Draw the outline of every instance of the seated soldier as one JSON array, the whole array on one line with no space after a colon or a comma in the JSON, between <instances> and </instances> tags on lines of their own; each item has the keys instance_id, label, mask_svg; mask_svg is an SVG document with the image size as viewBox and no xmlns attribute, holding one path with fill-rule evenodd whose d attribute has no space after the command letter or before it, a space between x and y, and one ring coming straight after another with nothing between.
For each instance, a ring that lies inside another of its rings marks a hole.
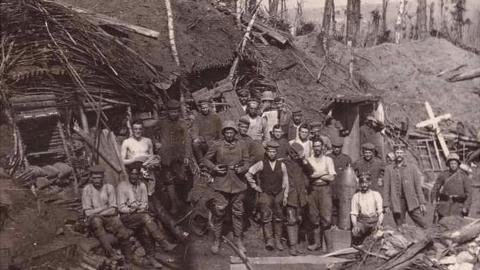
<instances>
[{"instance_id":1,"label":"seated soldier","mask_svg":"<svg viewBox=\"0 0 480 270\"><path fill-rule=\"evenodd\" d=\"M284 208L287 204L288 200L289 184L287 170L285 164L281 161L277 159L277 150L279 146L277 142L269 141L266 146L266 155L265 159L254 164L246 173L246 177L251 187L259 193L258 202L258 206L260 211L263 224L263 229L267 250L273 250L274 246L279 250L283 250L281 240L283 225L283 214ZM258 186L253 176L259 172L259 181ZM273 219L274 223L274 232L273 234L271 225ZM275 244L273 243L272 234L275 236Z\"/></svg>"},{"instance_id":2,"label":"seated soldier","mask_svg":"<svg viewBox=\"0 0 480 270\"><path fill-rule=\"evenodd\" d=\"M383 203L382 198L379 192L370 189L370 174L364 173L359 176L360 190L352 196L351 207L352 235L352 245L361 245L366 237L367 237L374 231L380 228L383 222L384 215L383 214Z\"/></svg>"},{"instance_id":3,"label":"seated soldier","mask_svg":"<svg viewBox=\"0 0 480 270\"><path fill-rule=\"evenodd\" d=\"M148 198L146 185L140 181L140 170L139 166L128 166L129 177L129 181L121 181L117 187L118 199L118 206L120 214L120 219L127 228L134 230L142 229L159 244L166 251L171 251L177 246L171 243L166 239L163 228L159 227L155 220L148 212ZM143 242L146 252L151 264L155 267L163 267L155 258L154 253L154 245L149 241L148 237L144 237Z\"/></svg>"},{"instance_id":4,"label":"seated soldier","mask_svg":"<svg viewBox=\"0 0 480 270\"><path fill-rule=\"evenodd\" d=\"M129 239L130 235L129 231L124 226L119 218L117 211L117 202L114 187L110 184L104 184L104 169L100 166L94 166L90 168L90 183L83 188L82 195L82 206L87 223L90 228L96 237L100 242L106 253L107 257L117 260L122 257L115 252L107 236L107 229L117 237L122 251L127 261L132 259L131 246Z\"/></svg>"}]
</instances>

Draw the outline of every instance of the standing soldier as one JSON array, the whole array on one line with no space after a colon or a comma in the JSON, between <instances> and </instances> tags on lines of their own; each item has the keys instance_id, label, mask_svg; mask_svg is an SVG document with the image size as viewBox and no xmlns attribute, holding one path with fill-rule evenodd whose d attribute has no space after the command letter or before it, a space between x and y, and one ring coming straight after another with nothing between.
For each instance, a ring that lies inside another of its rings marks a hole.
<instances>
[{"instance_id":1,"label":"standing soldier","mask_svg":"<svg viewBox=\"0 0 480 270\"><path fill-rule=\"evenodd\" d=\"M289 189L286 214L286 224L289 243L289 250L291 255L294 256L298 255L298 250L297 246L298 242L298 227L302 220L302 209L307 205L307 192L306 188L308 184L307 174L312 169L304 164L308 162L306 160L303 151L303 147L297 143L293 143L290 147L288 155L288 158L283 161L287 169L289 184Z\"/></svg>"},{"instance_id":2,"label":"standing soldier","mask_svg":"<svg viewBox=\"0 0 480 270\"><path fill-rule=\"evenodd\" d=\"M273 126L273 128L271 132L271 140L276 142L280 145L277 151L277 158L281 159L285 159L287 157L290 146L290 145L288 141L284 136L284 134L283 130L279 124Z\"/></svg>"},{"instance_id":3,"label":"standing soldier","mask_svg":"<svg viewBox=\"0 0 480 270\"><path fill-rule=\"evenodd\" d=\"M249 90L244 88L237 91L238 98L244 112L246 112L247 111L248 101L250 98L250 92Z\"/></svg>"},{"instance_id":4,"label":"standing soldier","mask_svg":"<svg viewBox=\"0 0 480 270\"><path fill-rule=\"evenodd\" d=\"M182 204L177 193L177 186L185 185L185 165L188 164L188 156L191 155L191 146L188 142L187 125L185 121L180 118L180 103L176 100L169 100L166 105L167 109L167 118L159 120L155 128L155 133L157 138L161 144L159 151L160 152L164 183L170 200L171 206L170 210L172 214L176 214Z\"/></svg>"},{"instance_id":5,"label":"standing soldier","mask_svg":"<svg viewBox=\"0 0 480 270\"><path fill-rule=\"evenodd\" d=\"M302 146L304 150L304 155L309 158L312 154L312 142L309 138L310 126L306 123L304 123L300 125L297 139L290 140L289 143L291 146L293 143L297 143Z\"/></svg>"},{"instance_id":6,"label":"standing soldier","mask_svg":"<svg viewBox=\"0 0 480 270\"><path fill-rule=\"evenodd\" d=\"M383 193L383 178L385 167L385 163L379 158L375 156L375 145L371 143L365 143L361 146L362 150L362 158L358 160L353 164L353 168L355 172L358 176L365 173L370 175L371 185L371 189L378 192Z\"/></svg>"},{"instance_id":7,"label":"standing soldier","mask_svg":"<svg viewBox=\"0 0 480 270\"><path fill-rule=\"evenodd\" d=\"M263 231L266 243L266 250L273 250L275 246L279 250L283 250L283 246L281 240L284 216L283 215L284 206L287 204L289 185L287 170L285 164L281 161L277 159L277 151L279 146L278 142L270 141L266 143L266 158L254 164L247 172L246 177L252 189L258 192L258 205L261 215L261 221L263 224ZM259 183L257 184L253 176L259 173ZM273 242L272 235L275 237L275 243ZM272 233L272 219L273 221L273 234Z\"/></svg>"},{"instance_id":8,"label":"standing soldier","mask_svg":"<svg viewBox=\"0 0 480 270\"><path fill-rule=\"evenodd\" d=\"M220 117L215 113L211 112L211 102L208 100L200 100L199 103L200 114L196 116L192 124L191 132L193 141L192 146L194 155L198 162L202 161L203 156L214 141L220 139L221 121Z\"/></svg>"},{"instance_id":9,"label":"standing soldier","mask_svg":"<svg viewBox=\"0 0 480 270\"><path fill-rule=\"evenodd\" d=\"M407 211L413 221L421 228L427 228L427 224L424 217L426 210L426 203L422 189L421 182L421 176L419 171L414 164L406 162L404 156L405 154L404 145L394 145L395 162L385 168L383 195L384 209L386 213L392 212L394 220L397 226L399 226L406 223L406 215Z\"/></svg>"},{"instance_id":10,"label":"standing soldier","mask_svg":"<svg viewBox=\"0 0 480 270\"><path fill-rule=\"evenodd\" d=\"M296 109L292 110L292 116L290 120L286 126L284 126L284 130L289 141L293 140L298 139L298 135L300 126L304 123L303 114L301 110L299 109Z\"/></svg>"},{"instance_id":11,"label":"standing soldier","mask_svg":"<svg viewBox=\"0 0 480 270\"><path fill-rule=\"evenodd\" d=\"M223 139L216 142L210 147L205 156L203 162L209 169L213 171L214 179L212 186L220 199L214 200L212 224L213 223L214 242L211 248L211 252L216 255L219 251L222 229L226 213L227 206L231 206L234 241L239 250L246 251L242 241L243 222L244 206L243 202L244 198L244 192L247 188L246 182L241 180L241 175L245 173L249 165L249 155L244 143L236 138L237 130L234 121L225 121L222 126L222 131Z\"/></svg>"},{"instance_id":12,"label":"standing soldier","mask_svg":"<svg viewBox=\"0 0 480 270\"><path fill-rule=\"evenodd\" d=\"M337 197L340 186L339 185L339 181L340 181L339 177L341 177L344 169L352 164L352 161L350 157L342 152L343 142L342 138L338 137L332 140L332 152L328 156L333 160L335 171L337 174L334 180L331 185L333 197L331 198L333 199L332 224L337 225L338 212L339 208L339 198Z\"/></svg>"},{"instance_id":13,"label":"standing soldier","mask_svg":"<svg viewBox=\"0 0 480 270\"><path fill-rule=\"evenodd\" d=\"M238 120L238 131L237 138L239 141L243 141L248 150L250 161L250 163L253 163L257 161L253 155L254 155L255 147L255 143L251 137L247 134L249 128L250 122L249 117L245 115Z\"/></svg>"},{"instance_id":14,"label":"standing soldier","mask_svg":"<svg viewBox=\"0 0 480 270\"><path fill-rule=\"evenodd\" d=\"M254 100L249 100L247 110L247 115L249 122L249 128L247 134L253 139L254 143L253 151L252 155L259 160L263 159L264 151L263 147L262 142L266 140L268 131L267 130L267 124L266 119L259 115L259 105L258 101Z\"/></svg>"},{"instance_id":15,"label":"standing soldier","mask_svg":"<svg viewBox=\"0 0 480 270\"><path fill-rule=\"evenodd\" d=\"M310 176L310 184L311 190L308 197L308 201L309 217L311 222L314 226L314 244L307 246L310 251L321 249L324 237L327 247L327 251L331 250L333 243L329 234L323 234L327 230L331 228L332 203L331 182L335 179L336 173L333 161L330 157L324 155L323 143L320 139L313 142L313 156L307 158L308 162L313 169L313 172Z\"/></svg>"},{"instance_id":16,"label":"standing soldier","mask_svg":"<svg viewBox=\"0 0 480 270\"><path fill-rule=\"evenodd\" d=\"M432 200L434 203L438 203L436 210L438 215L438 220L446 216L467 216L472 202L471 180L465 172L459 168L460 163L459 156L453 152L447 159L448 171L443 173L438 177L432 190Z\"/></svg>"}]
</instances>

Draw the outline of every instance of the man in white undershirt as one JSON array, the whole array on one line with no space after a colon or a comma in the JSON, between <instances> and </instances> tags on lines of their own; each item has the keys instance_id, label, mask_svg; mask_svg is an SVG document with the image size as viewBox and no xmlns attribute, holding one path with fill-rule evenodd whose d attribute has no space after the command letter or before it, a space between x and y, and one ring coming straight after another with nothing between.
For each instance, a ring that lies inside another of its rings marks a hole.
<instances>
[{"instance_id":1,"label":"man in white undershirt","mask_svg":"<svg viewBox=\"0 0 480 270\"><path fill-rule=\"evenodd\" d=\"M306 158L310 157L311 156L313 152L312 146L312 142L313 141L309 140L310 127L308 124L304 123L300 125L297 138L289 141L290 146L291 145L296 142L302 146L304 150L304 154Z\"/></svg>"}]
</instances>

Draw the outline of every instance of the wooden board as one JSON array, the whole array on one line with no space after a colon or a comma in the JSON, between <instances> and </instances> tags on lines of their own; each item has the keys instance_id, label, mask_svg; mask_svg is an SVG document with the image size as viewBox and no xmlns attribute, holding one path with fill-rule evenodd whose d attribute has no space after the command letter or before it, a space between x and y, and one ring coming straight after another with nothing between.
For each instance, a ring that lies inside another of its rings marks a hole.
<instances>
[{"instance_id":1,"label":"wooden board","mask_svg":"<svg viewBox=\"0 0 480 270\"><path fill-rule=\"evenodd\" d=\"M304 256L297 256L275 257L250 257L248 258L252 265L277 265L300 264L305 264L324 265L336 263L343 263L352 261L352 260L341 258L320 256L310 255L306 255ZM240 258L235 256L231 256L230 259L231 264L243 264Z\"/></svg>"}]
</instances>

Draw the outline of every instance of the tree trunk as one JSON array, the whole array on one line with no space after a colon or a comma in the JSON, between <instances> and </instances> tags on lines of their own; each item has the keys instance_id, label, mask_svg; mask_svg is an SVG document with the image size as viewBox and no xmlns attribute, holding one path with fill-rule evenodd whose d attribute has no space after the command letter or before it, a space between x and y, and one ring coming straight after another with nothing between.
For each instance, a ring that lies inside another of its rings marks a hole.
<instances>
[{"instance_id":1,"label":"tree trunk","mask_svg":"<svg viewBox=\"0 0 480 270\"><path fill-rule=\"evenodd\" d=\"M272 17L277 17L278 13L279 0L269 0L269 16Z\"/></svg>"},{"instance_id":2,"label":"tree trunk","mask_svg":"<svg viewBox=\"0 0 480 270\"><path fill-rule=\"evenodd\" d=\"M402 39L405 28L405 14L407 1L405 0L400 0L400 4L398 14L396 23L395 28L396 35L395 38L395 43L398 44L399 44L401 39Z\"/></svg>"},{"instance_id":3,"label":"tree trunk","mask_svg":"<svg viewBox=\"0 0 480 270\"><path fill-rule=\"evenodd\" d=\"M430 3L429 16L429 29L428 29L431 34L433 34L435 31L434 15L434 11L435 3L433 2Z\"/></svg>"},{"instance_id":4,"label":"tree trunk","mask_svg":"<svg viewBox=\"0 0 480 270\"><path fill-rule=\"evenodd\" d=\"M388 4L389 0L382 0L382 36L385 36L387 31L387 12Z\"/></svg>"},{"instance_id":5,"label":"tree trunk","mask_svg":"<svg viewBox=\"0 0 480 270\"><path fill-rule=\"evenodd\" d=\"M351 41L354 47L356 44L357 35L360 28L360 24L361 16L360 11L361 1L359 0L347 0L347 17L346 42Z\"/></svg>"},{"instance_id":6,"label":"tree trunk","mask_svg":"<svg viewBox=\"0 0 480 270\"><path fill-rule=\"evenodd\" d=\"M325 3L324 11L324 15L322 25L322 31L327 35L331 35L331 24L333 19L334 21L334 0L326 0Z\"/></svg>"},{"instance_id":7,"label":"tree trunk","mask_svg":"<svg viewBox=\"0 0 480 270\"><path fill-rule=\"evenodd\" d=\"M247 10L249 14L253 14L255 12L257 4L257 0L246 0L247 5L246 10Z\"/></svg>"},{"instance_id":8,"label":"tree trunk","mask_svg":"<svg viewBox=\"0 0 480 270\"><path fill-rule=\"evenodd\" d=\"M425 0L418 0L416 24L417 24L417 30L418 36L421 40L422 39L426 38L427 34L427 1Z\"/></svg>"},{"instance_id":9,"label":"tree trunk","mask_svg":"<svg viewBox=\"0 0 480 270\"><path fill-rule=\"evenodd\" d=\"M380 17L379 12L376 8L371 14L372 14L373 36L373 45L377 45L378 43L379 29Z\"/></svg>"},{"instance_id":10,"label":"tree trunk","mask_svg":"<svg viewBox=\"0 0 480 270\"><path fill-rule=\"evenodd\" d=\"M451 12L452 16L453 24L453 29L454 41L457 42L462 42L463 34L463 16L465 9L465 0L456 0L455 2L453 11Z\"/></svg>"}]
</instances>

